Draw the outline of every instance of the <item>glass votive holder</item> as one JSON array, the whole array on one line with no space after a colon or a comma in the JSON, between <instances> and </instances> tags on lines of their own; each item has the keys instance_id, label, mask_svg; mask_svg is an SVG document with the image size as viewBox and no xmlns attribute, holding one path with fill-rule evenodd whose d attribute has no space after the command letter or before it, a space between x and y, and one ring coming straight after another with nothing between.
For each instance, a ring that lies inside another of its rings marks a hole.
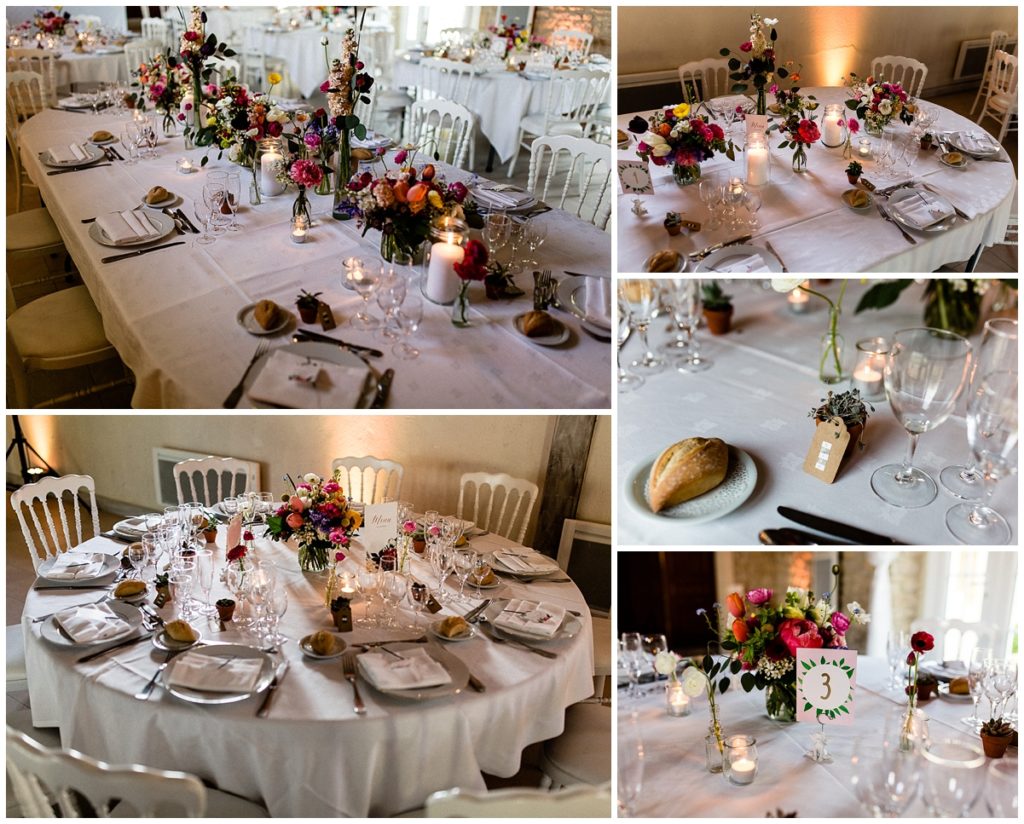
<instances>
[{"instance_id":1,"label":"glass votive holder","mask_svg":"<svg viewBox=\"0 0 1024 824\"><path fill-rule=\"evenodd\" d=\"M746 182L748 186L763 186L770 182L770 151L764 131L753 131L748 135L744 152L746 160Z\"/></svg>"},{"instance_id":2,"label":"glass votive holder","mask_svg":"<svg viewBox=\"0 0 1024 824\"><path fill-rule=\"evenodd\" d=\"M810 294L800 287L790 291L787 295L787 304L791 312L795 314L804 314L810 309ZM803 284L803 286L809 286L809 281Z\"/></svg>"},{"instance_id":3,"label":"glass votive holder","mask_svg":"<svg viewBox=\"0 0 1024 824\"><path fill-rule=\"evenodd\" d=\"M885 395L884 384L884 370L890 347L886 337L873 337L860 340L856 343L857 359L851 378L851 389L858 389L863 399L871 401L884 399Z\"/></svg>"},{"instance_id":4,"label":"glass votive holder","mask_svg":"<svg viewBox=\"0 0 1024 824\"><path fill-rule=\"evenodd\" d=\"M871 158L871 141L867 138L863 138L857 141L857 156L861 158Z\"/></svg>"},{"instance_id":5,"label":"glass votive holder","mask_svg":"<svg viewBox=\"0 0 1024 824\"><path fill-rule=\"evenodd\" d=\"M187 175L197 171L192 161L188 158L181 158L176 161L176 168L179 173Z\"/></svg>"},{"instance_id":6,"label":"glass votive holder","mask_svg":"<svg viewBox=\"0 0 1024 824\"><path fill-rule=\"evenodd\" d=\"M354 286L351 281L349 274L353 269L365 267L365 262L361 259L353 256L343 259L342 286L351 291L355 290Z\"/></svg>"},{"instance_id":7,"label":"glass votive holder","mask_svg":"<svg viewBox=\"0 0 1024 824\"><path fill-rule=\"evenodd\" d=\"M680 717L689 715L691 707L691 699L687 696L683 690L682 683L676 680L671 680L666 686L666 710L669 716Z\"/></svg>"},{"instance_id":8,"label":"glass votive holder","mask_svg":"<svg viewBox=\"0 0 1024 824\"><path fill-rule=\"evenodd\" d=\"M726 738L723 756L723 765L726 775L733 784L745 785L753 782L757 772L758 760L755 737L742 735L737 735Z\"/></svg>"},{"instance_id":9,"label":"glass votive holder","mask_svg":"<svg viewBox=\"0 0 1024 824\"><path fill-rule=\"evenodd\" d=\"M303 215L298 215L293 218L291 225L291 238L292 242L298 244L305 243L308 238L309 230L309 223Z\"/></svg>"},{"instance_id":10,"label":"glass votive holder","mask_svg":"<svg viewBox=\"0 0 1024 824\"><path fill-rule=\"evenodd\" d=\"M709 733L705 738L706 769L711 773L721 773L723 769L724 752L720 749L718 741L716 737L713 733Z\"/></svg>"}]
</instances>

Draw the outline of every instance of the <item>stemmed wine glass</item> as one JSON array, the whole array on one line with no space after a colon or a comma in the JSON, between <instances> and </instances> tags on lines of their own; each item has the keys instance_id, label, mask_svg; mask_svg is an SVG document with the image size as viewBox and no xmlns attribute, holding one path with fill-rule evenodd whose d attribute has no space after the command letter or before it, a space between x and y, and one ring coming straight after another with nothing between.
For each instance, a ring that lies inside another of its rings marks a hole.
<instances>
[{"instance_id":1,"label":"stemmed wine glass","mask_svg":"<svg viewBox=\"0 0 1024 824\"><path fill-rule=\"evenodd\" d=\"M977 378L994 371L1015 370L1017 362L1018 320L1005 318L994 318L986 321L980 345L972 368L970 386L972 395ZM983 480L973 462L966 465L954 465L943 468L939 477L941 485L952 495L961 499L971 501L981 500L983 496Z\"/></svg>"},{"instance_id":2,"label":"stemmed wine glass","mask_svg":"<svg viewBox=\"0 0 1024 824\"><path fill-rule=\"evenodd\" d=\"M419 623L430 597L429 591L426 585L410 577L408 580L408 593L410 601L413 605L416 617L416 624L418 628Z\"/></svg>"},{"instance_id":3,"label":"stemmed wine glass","mask_svg":"<svg viewBox=\"0 0 1024 824\"><path fill-rule=\"evenodd\" d=\"M633 632L628 632L622 634L622 652L629 682L628 693L630 698L636 699L640 697L639 686L639 680L641 675L643 663L643 646L641 634Z\"/></svg>"},{"instance_id":4,"label":"stemmed wine glass","mask_svg":"<svg viewBox=\"0 0 1024 824\"><path fill-rule=\"evenodd\" d=\"M214 576L213 550L205 549L199 549L196 553L196 566L197 582L203 595L203 600L198 609L199 613L207 616L216 614L216 610L210 602L211 592Z\"/></svg>"},{"instance_id":5,"label":"stemmed wine glass","mask_svg":"<svg viewBox=\"0 0 1024 824\"><path fill-rule=\"evenodd\" d=\"M1000 371L984 376L969 399L966 420L967 435L976 470L981 473L986 494L982 500L957 504L946 513L946 527L960 542L972 544L1001 545L1010 542L1011 530L1005 518L989 505L995 484L1001 478L1016 471L1018 436L1018 388L1017 373L1008 371Z\"/></svg>"},{"instance_id":6,"label":"stemmed wine glass","mask_svg":"<svg viewBox=\"0 0 1024 824\"><path fill-rule=\"evenodd\" d=\"M483 233L489 247L495 255L509 243L512 225L511 218L504 212L496 211L488 214L486 218Z\"/></svg>"},{"instance_id":7,"label":"stemmed wine glass","mask_svg":"<svg viewBox=\"0 0 1024 824\"><path fill-rule=\"evenodd\" d=\"M973 703L973 712L971 716L962 718L961 722L975 731L979 731L983 723L978 716L978 707L980 700L984 694L984 680L993 656L992 648L976 647L973 651L968 667L968 679L969 693Z\"/></svg>"},{"instance_id":8,"label":"stemmed wine glass","mask_svg":"<svg viewBox=\"0 0 1024 824\"><path fill-rule=\"evenodd\" d=\"M638 388L644 384L645 380L641 375L628 371L622 367L621 360L622 349L629 337L631 330L631 314L627 305L620 293L618 297L618 324L616 356L617 372L617 383L620 391L631 391Z\"/></svg>"},{"instance_id":9,"label":"stemmed wine glass","mask_svg":"<svg viewBox=\"0 0 1024 824\"><path fill-rule=\"evenodd\" d=\"M361 309L353 318L351 322L355 328L365 330L374 330L381 324L376 318L368 314L369 301L381 280L380 266L365 264L347 269L346 278L363 300L363 305Z\"/></svg>"},{"instance_id":10,"label":"stemmed wine glass","mask_svg":"<svg viewBox=\"0 0 1024 824\"><path fill-rule=\"evenodd\" d=\"M195 242L204 245L208 245L214 243L217 238L211 233L210 226L213 209L206 201L205 196L203 199L199 199L194 202L194 212L202 228L202 233L195 240Z\"/></svg>"},{"instance_id":11,"label":"stemmed wine glass","mask_svg":"<svg viewBox=\"0 0 1024 824\"><path fill-rule=\"evenodd\" d=\"M133 121L123 123L120 141L125 150L125 165L134 165L138 162L137 155L137 135L138 129L136 125Z\"/></svg>"},{"instance_id":12,"label":"stemmed wine glass","mask_svg":"<svg viewBox=\"0 0 1024 824\"><path fill-rule=\"evenodd\" d=\"M287 641L286 637L280 633L279 628L281 619L287 611L289 602L287 589L282 582L276 580L265 601L266 629L268 633L263 643L272 648L277 647Z\"/></svg>"},{"instance_id":13,"label":"stemmed wine glass","mask_svg":"<svg viewBox=\"0 0 1024 824\"><path fill-rule=\"evenodd\" d=\"M880 743L864 738L857 738L851 759L850 782L860 803L873 817L900 817L916 797L921 778L921 772L918 755L889 745L885 742Z\"/></svg>"},{"instance_id":14,"label":"stemmed wine glass","mask_svg":"<svg viewBox=\"0 0 1024 824\"><path fill-rule=\"evenodd\" d=\"M407 282L403 275L392 270L384 272L376 291L376 301L379 307L384 313L384 320L376 333L387 341L394 342L400 339L401 331L397 324L396 314L406 298L407 290Z\"/></svg>"},{"instance_id":15,"label":"stemmed wine glass","mask_svg":"<svg viewBox=\"0 0 1024 824\"><path fill-rule=\"evenodd\" d=\"M942 425L953 411L957 400L966 383L971 357L971 344L960 336L947 331L929 328L914 328L897 331L884 368L884 381L887 396L894 414L910 435L908 452L902 464L890 464L877 469L871 477L871 486L876 495L893 506L911 508L922 507L934 500L937 494L937 484L927 473L913 466L913 458L920 435Z\"/></svg>"},{"instance_id":16,"label":"stemmed wine glass","mask_svg":"<svg viewBox=\"0 0 1024 824\"><path fill-rule=\"evenodd\" d=\"M629 308L630 323L640 336L644 352L641 358L630 363L634 369L647 374L655 374L665 370L666 362L651 351L647 334L651 322L658 302L659 292L657 281L649 279L626 278L619 281L619 297Z\"/></svg>"},{"instance_id":17,"label":"stemmed wine glass","mask_svg":"<svg viewBox=\"0 0 1024 824\"><path fill-rule=\"evenodd\" d=\"M909 648L909 640L906 632L895 630L889 630L887 637L886 651L889 668L889 687L901 693L903 692L903 681L899 674L901 666L905 663L905 659Z\"/></svg>"},{"instance_id":18,"label":"stemmed wine glass","mask_svg":"<svg viewBox=\"0 0 1024 824\"><path fill-rule=\"evenodd\" d=\"M539 223L535 220L530 220L524 228L524 239L531 255L534 255L539 247L544 243L548 235L549 227L547 223ZM528 266L535 269L539 264L535 257L523 262Z\"/></svg>"},{"instance_id":19,"label":"stemmed wine glass","mask_svg":"<svg viewBox=\"0 0 1024 824\"><path fill-rule=\"evenodd\" d=\"M416 295L407 294L406 299L395 313L394 318L405 339L395 344L392 348L393 354L402 359L409 360L417 358L421 351L410 344L409 340L419 328L422 321L424 306L422 299Z\"/></svg>"},{"instance_id":20,"label":"stemmed wine glass","mask_svg":"<svg viewBox=\"0 0 1024 824\"><path fill-rule=\"evenodd\" d=\"M713 173L702 177L698 185L699 197L707 209L708 217L705 225L708 230L715 230L721 227L722 220L719 208L722 204L723 192L723 183L722 176L718 173Z\"/></svg>"},{"instance_id":21,"label":"stemmed wine glass","mask_svg":"<svg viewBox=\"0 0 1024 824\"><path fill-rule=\"evenodd\" d=\"M664 287L675 323L686 335L685 346L679 347L672 342L668 345L679 355L674 364L679 371L685 373L704 371L712 365L708 359L701 356L695 336L701 316L701 281L697 279L675 278L664 280Z\"/></svg>"}]
</instances>

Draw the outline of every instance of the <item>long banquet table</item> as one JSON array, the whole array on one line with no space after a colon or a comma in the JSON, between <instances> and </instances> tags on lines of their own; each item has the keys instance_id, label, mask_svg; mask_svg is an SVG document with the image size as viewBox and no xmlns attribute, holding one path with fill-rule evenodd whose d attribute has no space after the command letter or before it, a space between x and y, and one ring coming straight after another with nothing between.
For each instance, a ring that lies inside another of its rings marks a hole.
<instances>
[{"instance_id":1,"label":"long banquet table","mask_svg":"<svg viewBox=\"0 0 1024 824\"><path fill-rule=\"evenodd\" d=\"M939 152L921 152L912 169L914 180L923 180L938 190L970 217L969 221L958 220L948 231L928 234L914 233L916 245L908 244L895 225L885 222L874 208L856 214L839 199L848 188L842 148L825 148L819 141L808 150L808 172L799 176L791 173L792 150L778 148L779 136L771 133L772 183L762 188L762 204L751 244L763 246L767 239L790 272L933 272L945 263L968 260L977 249L1003 242L1014 201L1017 177L1005 151L1000 155L1005 162L974 161L964 170L948 168L938 161ZM670 237L661 224L667 210L681 212L685 218L705 223L708 216L695 184L681 189L672 179L671 166L650 166L655 192L641 197L650 215L641 219L632 213L633 197L618 197L618 271L641 272L647 256L662 248L687 253L736 238L726 227ZM928 101L924 103L939 113L930 131L981 130L980 126L962 116ZM701 165L704 175L723 169L731 176L745 177L745 155L737 150L735 162L720 154ZM880 178L874 160L855 157L864 167L863 177L881 188L909 179L904 171L889 179ZM805 88L802 93L814 94L821 104L815 113L820 118L827 103L843 103L845 96L843 88ZM618 152L619 160L636 160L636 136L631 135L630 148ZM629 121L638 115L646 118L651 112L619 115L618 128L626 132ZM912 139L909 127L896 122L891 127L901 139ZM862 130L853 141L867 137Z\"/></svg>"},{"instance_id":2,"label":"long banquet table","mask_svg":"<svg viewBox=\"0 0 1024 824\"><path fill-rule=\"evenodd\" d=\"M454 697L421 702L387 698L359 679L366 715L353 714L353 688L343 680L341 661L309 661L294 640L319 629L334 629L323 603L324 577L300 573L293 548L256 539L259 557L277 568L278 585L287 585L289 605L279 628L290 640L280 648L290 667L265 719L255 718L261 697L214 707L181 702L158 688L145 703L133 697L166 656L146 641L78 665L82 651L59 648L41 637L41 625L30 618L97 599L96 591L50 593L29 591L23 618L33 725L60 728L61 743L107 761L189 771L232 793L264 801L273 817L385 816L420 807L431 792L454 787L484 790L481 771L501 777L517 773L523 747L561 734L565 708L593 694L592 625L583 595L573 583L509 582L501 589L483 590L487 596L541 599L580 612L583 628L574 639L545 644L558 655L551 660L507 644L499 646L481 635L469 641L445 645L446 651L462 659L487 688L483 694L468 690ZM351 645L372 640L410 637L410 631L358 628L344 639ZM232 643L239 639L230 623L225 633L204 621L196 621L206 641ZM472 548L485 551L518 546L497 535L471 539ZM120 553L125 545L94 537L80 547L85 551ZM217 579L224 564L225 527L221 528L214 554ZM417 557L410 568L414 576L433 585L436 579ZM363 561L357 540L347 564ZM212 601L227 594L215 579ZM365 608L357 601L353 606L357 622ZM168 617L173 603L160 612Z\"/></svg>"},{"instance_id":3,"label":"long banquet table","mask_svg":"<svg viewBox=\"0 0 1024 824\"><path fill-rule=\"evenodd\" d=\"M161 141L158 158L128 165L119 161L105 168L48 176L37 154L50 146L83 140L98 128L120 134L122 122L114 116L73 114L47 110L24 124L18 140L22 156L103 318L105 333L136 377L134 407L219 407L244 371L259 343L235 321L244 305L267 297L293 312L299 290L322 291L340 325L334 336L386 351L373 365L381 372L390 366L397 370L388 406L395 408L576 408L609 406L610 346L582 332L568 313L559 316L572 329L570 341L558 347L537 346L514 329L513 317L531 308L532 276L522 272L517 280L528 296L512 301L487 301L481 283L471 286L470 330L453 327L450 308L425 302L424 323L411 342L423 352L416 360L402 361L392 355L390 345L348 324L362 300L342 285L342 261L351 256L379 262L379 232L371 231L363 238L355 221L340 222L330 219L331 197L310 195L315 224L310 241L300 246L289 240L293 191L254 207L247 205L250 172L212 154L208 169L234 170L242 174L241 232L222 235L211 246L196 245L192 234L166 239L187 244L109 265L99 262L114 251L92 241L82 220L107 212L135 207L151 187L159 184L185 198L181 208L197 223L191 204L201 195L206 173L178 175L174 161L189 154L197 166L201 151L185 152L181 136ZM558 277L566 269L610 277L610 236L563 210L554 209L533 219L549 226L548 237L537 258ZM451 167L442 168L448 180L469 180L471 175Z\"/></svg>"},{"instance_id":4,"label":"long banquet table","mask_svg":"<svg viewBox=\"0 0 1024 824\"><path fill-rule=\"evenodd\" d=\"M713 338L702 325L697 335L701 353L713 364L704 372L683 374L672 368L651 377L638 390L620 395L618 409L618 539L623 544L685 544L718 545L757 543L759 530L794 525L775 512L779 504L841 521L908 543L942 545L957 543L943 523L946 510L960 502L942 489L931 504L917 509L896 508L874 496L869 477L878 466L903 460L909 439L886 400L876 401L864 435L867 448L853 458L830 486L803 472L802 466L814 432L807 414L828 391L816 376L821 337L827 326L827 304L812 295L808 314L795 315L787 307L786 295L763 289L761 279L722 284L734 297L733 332ZM753 494L738 509L715 520L687 526L637 510L627 488L629 473L676 441L693 436L718 437L750 454L759 473ZM852 314L867 285L850 281L839 328L845 343L847 372L853 369L853 351L857 340L878 336L888 337L899 329L922 326L921 289L914 285L891 307ZM969 455L963 414L965 401L961 397L957 412L938 428L921 436L914 463L936 479L945 466L963 463ZM997 483L992 504L1006 518L1017 541L1017 476ZM641 353L639 342L631 339L620 355L624 368ZM665 339L666 318L652 324L650 338L653 347ZM835 280L823 291L835 300L840 286ZM836 391L850 388L845 382Z\"/></svg>"},{"instance_id":5,"label":"long banquet table","mask_svg":"<svg viewBox=\"0 0 1024 824\"><path fill-rule=\"evenodd\" d=\"M899 694L887 688L888 669L883 659L860 656L858 662L853 725L828 727L827 733L833 764L817 764L802 754L811 748L811 735L819 728L813 723L783 724L771 721L765 713L763 692L746 693L734 687L718 699L721 724L726 735L754 735L758 753L758 772L752 784L737 786L721 774L711 775L706 771L704 745L709 716L707 700L702 696L694 702L690 716L672 718L666 714L663 682L645 687L646 693L638 700L627 699L619 690L618 715L620 730L633 712L644 747L644 780L637 811L637 817L700 817L762 818L769 812L797 813L800 818L861 817L867 813L860 807L851 782L851 759L858 736L869 744L881 744L886 717L901 703ZM971 703L935 698L921 705L929 720L929 735L934 739L953 737L981 745L958 720L971 712ZM903 816L922 817L929 815L919 794ZM989 815L982 795L971 810L971 816L985 817Z\"/></svg>"}]
</instances>

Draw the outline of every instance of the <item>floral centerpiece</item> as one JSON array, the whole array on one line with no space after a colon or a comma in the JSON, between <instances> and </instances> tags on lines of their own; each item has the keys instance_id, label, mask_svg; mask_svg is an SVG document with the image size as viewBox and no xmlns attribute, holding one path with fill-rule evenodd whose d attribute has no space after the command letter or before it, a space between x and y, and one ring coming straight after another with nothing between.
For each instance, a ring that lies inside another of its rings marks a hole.
<instances>
[{"instance_id":1,"label":"floral centerpiece","mask_svg":"<svg viewBox=\"0 0 1024 824\"><path fill-rule=\"evenodd\" d=\"M783 66L776 67L776 50L775 46L778 36L775 26L779 20L771 18L763 18L757 13L751 15L750 38L739 46L739 51L746 56L742 59L732 55L729 48L720 48L720 55L729 58L730 79L735 81L731 89L732 93L745 94L749 89L752 84L756 92L756 114L763 115L767 113L766 92L775 77L786 78L789 74L788 69Z\"/></svg>"},{"instance_id":2,"label":"floral centerpiece","mask_svg":"<svg viewBox=\"0 0 1024 824\"><path fill-rule=\"evenodd\" d=\"M39 33L58 38L62 37L67 33L68 29L77 25L69 13L58 8L52 9L43 9L37 10L32 20L32 24ZM42 42L39 47L42 48Z\"/></svg>"},{"instance_id":3,"label":"floral centerpiece","mask_svg":"<svg viewBox=\"0 0 1024 824\"><path fill-rule=\"evenodd\" d=\"M190 92L183 96L181 117L186 123L185 132L186 146L211 146L216 139L217 121L203 88L209 85L214 68L211 58L219 60L234 56L235 52L224 43L218 42L215 34L206 35L205 28L207 16L200 6L193 6L180 42L180 56L184 66L188 71ZM205 166L209 158L204 156L200 164Z\"/></svg>"},{"instance_id":4,"label":"floral centerpiece","mask_svg":"<svg viewBox=\"0 0 1024 824\"><path fill-rule=\"evenodd\" d=\"M487 38L489 46L496 42L504 41L505 45L503 57L507 56L513 50L520 51L529 45L530 41L529 29L522 26L515 22L508 23L508 16L503 14L501 18L501 24L489 26L488 31L491 35Z\"/></svg>"},{"instance_id":5,"label":"floral centerpiece","mask_svg":"<svg viewBox=\"0 0 1024 824\"><path fill-rule=\"evenodd\" d=\"M820 381L827 384L839 383L845 378L842 360L843 339L838 332L838 324L848 279L841 279L840 295L834 303L828 296L811 288L808 281L797 278L772 278L771 282L774 290L779 292L788 293L797 289L823 299L829 305L829 318L827 330L822 337L822 352L818 368Z\"/></svg>"},{"instance_id":6,"label":"floral centerpiece","mask_svg":"<svg viewBox=\"0 0 1024 824\"><path fill-rule=\"evenodd\" d=\"M307 188L316 188L321 184L324 178L324 172L316 160L303 157L293 159L287 166L287 179L298 186L299 193L292 210L293 220L301 215L308 226L312 224L308 198L306 194Z\"/></svg>"},{"instance_id":7,"label":"floral centerpiece","mask_svg":"<svg viewBox=\"0 0 1024 824\"><path fill-rule=\"evenodd\" d=\"M306 474L298 484L293 484L293 492L267 521L268 534L272 540L285 541L293 539L297 540L299 566L304 571L321 571L327 568L333 553L348 546L352 537L362 524L362 515L348 506L348 500L340 484L341 472L337 470L328 481L313 473Z\"/></svg>"},{"instance_id":8,"label":"floral centerpiece","mask_svg":"<svg viewBox=\"0 0 1024 824\"><path fill-rule=\"evenodd\" d=\"M136 84L141 87L143 93L142 106L147 99L163 116L163 130L166 135L172 134L176 124L182 98L189 80L188 73L184 71L179 58L168 48L164 54L154 56L150 63L143 62L133 73L137 79Z\"/></svg>"},{"instance_id":9,"label":"floral centerpiece","mask_svg":"<svg viewBox=\"0 0 1024 824\"><path fill-rule=\"evenodd\" d=\"M799 648L846 648L845 634L852 624L867 624L871 618L855 601L847 605L848 614L832 608L830 592L817 599L806 589L789 587L781 605L772 605L773 590L766 588L751 589L744 597L734 592L727 597L726 606L732 621L723 628L708 624L720 637L721 648L730 652L743 671L740 682L745 692L755 689L765 690L766 713L774 720L791 721L796 717L796 655ZM832 570L838 582L839 569L837 564Z\"/></svg>"},{"instance_id":10,"label":"floral centerpiece","mask_svg":"<svg viewBox=\"0 0 1024 824\"><path fill-rule=\"evenodd\" d=\"M808 116L808 110L817 104L814 97L800 95L797 87L786 90L773 86L775 90L776 106L782 119L768 127L769 132L777 129L785 139L779 144L780 148L794 148L792 167L795 172L802 173L807 170L807 161L806 150L822 136L813 115Z\"/></svg>"},{"instance_id":11,"label":"floral centerpiece","mask_svg":"<svg viewBox=\"0 0 1024 824\"><path fill-rule=\"evenodd\" d=\"M700 163L713 157L716 152L723 153L731 160L735 158L735 149L731 140L726 140L722 127L710 122L707 116L691 116L691 107L683 102L674 107L659 110L648 119L634 117L628 125L630 131L641 136L638 140L636 153L642 158L660 166L672 164L673 176L678 184L685 185L700 180Z\"/></svg>"},{"instance_id":12,"label":"floral centerpiece","mask_svg":"<svg viewBox=\"0 0 1024 824\"><path fill-rule=\"evenodd\" d=\"M908 102L909 96L900 83L890 83L881 78L868 77L862 81L855 73L851 73L847 83L851 97L845 101L847 108L856 111L858 117L865 122L867 132L876 136L881 134L884 127L895 117L909 126L913 121L914 106Z\"/></svg>"}]
</instances>

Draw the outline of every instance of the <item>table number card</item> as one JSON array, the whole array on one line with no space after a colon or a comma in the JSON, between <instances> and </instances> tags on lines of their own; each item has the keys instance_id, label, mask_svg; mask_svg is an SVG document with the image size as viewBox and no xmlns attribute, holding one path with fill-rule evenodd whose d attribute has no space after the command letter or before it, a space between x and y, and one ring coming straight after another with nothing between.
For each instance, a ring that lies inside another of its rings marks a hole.
<instances>
[{"instance_id":1,"label":"table number card","mask_svg":"<svg viewBox=\"0 0 1024 824\"><path fill-rule=\"evenodd\" d=\"M797 721L810 721L822 724L851 724L854 717L854 692L856 677L857 652L853 650L816 649L798 648L796 658L797 680L796 688L797 704Z\"/></svg>"},{"instance_id":2,"label":"table number card","mask_svg":"<svg viewBox=\"0 0 1024 824\"><path fill-rule=\"evenodd\" d=\"M618 173L623 194L654 194L654 187L647 164L643 161L622 160L618 162Z\"/></svg>"},{"instance_id":3,"label":"table number card","mask_svg":"<svg viewBox=\"0 0 1024 824\"><path fill-rule=\"evenodd\" d=\"M388 541L395 539L398 525L398 503L394 501L389 503L379 504L366 504L364 512L364 520L359 534L360 541L367 553L380 552Z\"/></svg>"},{"instance_id":4,"label":"table number card","mask_svg":"<svg viewBox=\"0 0 1024 824\"><path fill-rule=\"evenodd\" d=\"M827 421L818 422L813 440L803 465L804 471L830 485L835 479L850 439L850 435L843 421L836 416Z\"/></svg>"},{"instance_id":5,"label":"table number card","mask_svg":"<svg viewBox=\"0 0 1024 824\"><path fill-rule=\"evenodd\" d=\"M746 135L749 137L752 133L759 132L763 134L767 131L768 125L768 119L767 115L745 114Z\"/></svg>"}]
</instances>

